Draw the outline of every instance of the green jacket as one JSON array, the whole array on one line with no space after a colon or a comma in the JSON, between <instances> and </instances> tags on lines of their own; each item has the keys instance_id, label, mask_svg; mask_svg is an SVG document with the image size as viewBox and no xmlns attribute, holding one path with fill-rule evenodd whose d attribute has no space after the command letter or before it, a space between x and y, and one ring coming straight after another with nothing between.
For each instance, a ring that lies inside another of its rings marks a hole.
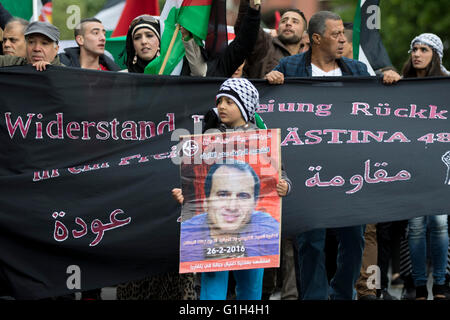
<instances>
[{"instance_id":1,"label":"green jacket","mask_svg":"<svg viewBox=\"0 0 450 320\"><path fill-rule=\"evenodd\" d=\"M29 64L26 58L14 56L4 55L0 55L0 67L15 66L20 66L24 65ZM60 61L59 57L57 55L54 60L51 63L51 65L58 66L64 66Z\"/></svg>"}]
</instances>

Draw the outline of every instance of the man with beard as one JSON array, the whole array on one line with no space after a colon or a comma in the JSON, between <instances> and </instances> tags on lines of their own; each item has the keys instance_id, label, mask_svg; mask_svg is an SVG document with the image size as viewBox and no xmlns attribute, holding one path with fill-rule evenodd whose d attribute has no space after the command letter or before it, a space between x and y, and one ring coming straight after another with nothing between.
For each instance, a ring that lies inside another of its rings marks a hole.
<instances>
[{"instance_id":1,"label":"man with beard","mask_svg":"<svg viewBox=\"0 0 450 320\"><path fill-rule=\"evenodd\" d=\"M301 43L302 37L304 32L307 28L307 22L303 12L294 8L285 11L281 17L277 31L277 37L273 37L261 28L259 32L257 41L251 54L247 59L243 74L248 78L262 78L276 66L281 58L297 54L302 52ZM238 33L241 23L249 5L249 0L241 0L238 17L235 24L235 33Z\"/></svg>"}]
</instances>

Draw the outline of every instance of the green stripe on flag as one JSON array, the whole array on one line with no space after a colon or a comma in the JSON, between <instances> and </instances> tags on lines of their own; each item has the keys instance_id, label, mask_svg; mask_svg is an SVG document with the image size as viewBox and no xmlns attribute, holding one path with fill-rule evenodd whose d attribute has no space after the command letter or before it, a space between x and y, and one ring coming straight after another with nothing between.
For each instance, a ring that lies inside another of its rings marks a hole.
<instances>
[{"instance_id":1,"label":"green stripe on flag","mask_svg":"<svg viewBox=\"0 0 450 320\"><path fill-rule=\"evenodd\" d=\"M6 10L13 16L22 18L26 20L30 20L33 14L33 7L32 0L2 0L1 3Z\"/></svg>"},{"instance_id":2,"label":"green stripe on flag","mask_svg":"<svg viewBox=\"0 0 450 320\"><path fill-rule=\"evenodd\" d=\"M361 0L359 0L358 3L355 14L354 18L353 29L353 59L355 60L359 60L360 37L361 23Z\"/></svg>"},{"instance_id":3,"label":"green stripe on flag","mask_svg":"<svg viewBox=\"0 0 450 320\"><path fill-rule=\"evenodd\" d=\"M178 21L180 25L181 25L188 30L195 36L201 39L201 40L205 40L207 35L211 6L209 5L207 6L182 6L180 9Z\"/></svg>"},{"instance_id":4,"label":"green stripe on flag","mask_svg":"<svg viewBox=\"0 0 450 320\"><path fill-rule=\"evenodd\" d=\"M161 38L161 42L160 49L161 55L149 63L145 69L143 73L150 74L158 74L164 60L165 54L168 50L170 43L176 27L177 20L177 16L180 10L174 7L170 11L165 21L164 31ZM174 45L171 52L166 66L163 73L165 75L170 75L171 73L184 56L185 52L184 46L182 42L182 36L180 31L179 31Z\"/></svg>"},{"instance_id":5,"label":"green stripe on flag","mask_svg":"<svg viewBox=\"0 0 450 320\"><path fill-rule=\"evenodd\" d=\"M105 49L112 54L117 65L122 69L126 69L127 67L123 60L124 60L124 57L120 58L120 56L124 50L126 46L126 36L122 36L120 37L116 37L112 38L108 37L106 38L106 42ZM112 33L111 31L110 34Z\"/></svg>"}]
</instances>

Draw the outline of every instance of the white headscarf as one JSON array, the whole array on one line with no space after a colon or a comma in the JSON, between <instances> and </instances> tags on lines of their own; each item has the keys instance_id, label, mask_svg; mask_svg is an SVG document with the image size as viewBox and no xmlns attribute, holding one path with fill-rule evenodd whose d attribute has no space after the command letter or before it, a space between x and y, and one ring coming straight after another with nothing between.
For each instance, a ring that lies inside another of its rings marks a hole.
<instances>
[{"instance_id":1,"label":"white headscarf","mask_svg":"<svg viewBox=\"0 0 450 320\"><path fill-rule=\"evenodd\" d=\"M416 43L423 44L424 44L432 48L438 55L440 59L440 65L441 69L445 74L450 75L450 72L446 70L442 63L443 53L443 44L441 40L437 35L430 33L423 33L416 37L411 41L409 53L411 53L413 47Z\"/></svg>"}]
</instances>

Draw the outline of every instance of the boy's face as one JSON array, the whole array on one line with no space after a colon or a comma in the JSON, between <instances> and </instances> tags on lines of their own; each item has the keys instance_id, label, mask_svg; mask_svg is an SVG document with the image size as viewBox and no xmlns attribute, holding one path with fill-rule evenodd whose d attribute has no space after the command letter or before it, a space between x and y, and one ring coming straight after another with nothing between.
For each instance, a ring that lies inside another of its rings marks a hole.
<instances>
[{"instance_id":1,"label":"boy's face","mask_svg":"<svg viewBox=\"0 0 450 320\"><path fill-rule=\"evenodd\" d=\"M239 108L234 101L230 98L223 96L218 99L217 107L220 121L229 127L233 128L245 125L246 123L241 113Z\"/></svg>"}]
</instances>

